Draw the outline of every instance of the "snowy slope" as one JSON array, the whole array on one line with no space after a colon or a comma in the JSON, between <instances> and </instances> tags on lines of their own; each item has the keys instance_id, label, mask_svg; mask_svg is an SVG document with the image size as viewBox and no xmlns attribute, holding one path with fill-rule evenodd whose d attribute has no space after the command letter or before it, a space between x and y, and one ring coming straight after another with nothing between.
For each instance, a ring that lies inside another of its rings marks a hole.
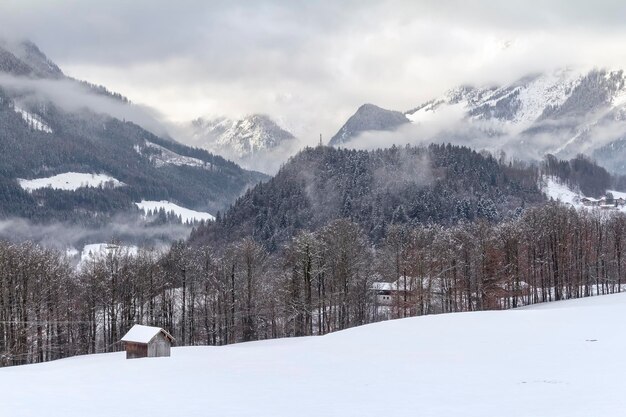
<instances>
[{"instance_id":1,"label":"snowy slope","mask_svg":"<svg viewBox=\"0 0 626 417\"><path fill-rule=\"evenodd\" d=\"M148 201L144 200L139 203L135 203L139 209L144 211L145 213L158 211L164 209L166 213L172 212L181 217L183 222L206 221L215 219L215 217L209 213L192 210L164 200L160 201Z\"/></svg>"},{"instance_id":2,"label":"snowy slope","mask_svg":"<svg viewBox=\"0 0 626 417\"><path fill-rule=\"evenodd\" d=\"M572 205L576 207L584 207L580 201L583 196L579 193L569 188L567 185L560 182L556 179L552 177L543 177L540 186L541 189L548 198L560 201L565 204Z\"/></svg>"},{"instance_id":3,"label":"snowy slope","mask_svg":"<svg viewBox=\"0 0 626 417\"><path fill-rule=\"evenodd\" d=\"M555 178L551 177L543 177L540 182L540 188L545 195L550 199L557 200L567 205L570 205L578 209L593 210L599 208L592 206L584 206L580 199L587 197L578 192L573 190ZM611 193L615 199L622 198L626 198L626 192L621 192L613 190L607 190L607 193ZM605 207L601 205L601 207L608 208L612 211L620 211L626 213L626 206L622 206L616 207L610 204Z\"/></svg>"},{"instance_id":4,"label":"snowy slope","mask_svg":"<svg viewBox=\"0 0 626 417\"><path fill-rule=\"evenodd\" d=\"M383 322L325 336L249 343L224 347L174 348L170 358L125 360L123 353L84 356L42 364L0 369L0 388L2 407L10 415L25 417L46 416L83 417L147 415L156 416L316 416L371 416L558 417L623 416L626 402L623 392L623 376L626 371L626 357L623 352L626 341L626 293L536 306L531 309L439 315Z\"/></svg>"},{"instance_id":5,"label":"snowy slope","mask_svg":"<svg viewBox=\"0 0 626 417\"><path fill-rule=\"evenodd\" d=\"M433 100L407 112L407 116L411 121L420 123L431 119L440 113L478 120L490 120L494 122L494 126L503 129L512 129L517 132L529 127L542 116L545 109L550 106L557 107L562 105L570 95L574 86L581 80L581 75L569 70L559 70L525 77L511 84L495 87L460 87L449 91L442 98Z\"/></svg>"},{"instance_id":6,"label":"snowy slope","mask_svg":"<svg viewBox=\"0 0 626 417\"><path fill-rule=\"evenodd\" d=\"M500 86L484 87L463 86L448 91L443 97L432 100L406 112L407 117L414 122L421 123L432 119L439 113L456 115L448 119L480 121L488 128L500 130L507 133L517 134L546 119L558 120L563 118L589 116L598 119L606 115L606 111L593 115L598 110L609 110L620 107L626 102L626 95L623 72L619 71L609 71L603 70L586 73L565 69L524 77L512 83Z\"/></svg>"},{"instance_id":7,"label":"snowy slope","mask_svg":"<svg viewBox=\"0 0 626 417\"><path fill-rule=\"evenodd\" d=\"M177 140L190 146L199 147L233 161L247 169L272 174L278 171L282 163L299 150L302 143L295 138L293 134L282 127L267 115L259 114L255 114L233 119L224 117L214 118L199 118L185 125L181 125Z\"/></svg>"},{"instance_id":8,"label":"snowy slope","mask_svg":"<svg viewBox=\"0 0 626 417\"><path fill-rule=\"evenodd\" d=\"M84 173L68 172L50 177L40 178L30 180L20 179L18 181L20 185L24 190L31 191L44 188L50 188L60 190L65 190L74 191L82 187L97 187L104 186L109 184L114 187L124 186L124 184L113 177L103 174L94 174Z\"/></svg>"},{"instance_id":9,"label":"snowy slope","mask_svg":"<svg viewBox=\"0 0 626 417\"><path fill-rule=\"evenodd\" d=\"M29 112L15 104L14 108L15 112L21 115L22 119L26 122L31 129L48 133L53 133L53 132L49 125L39 116Z\"/></svg>"},{"instance_id":10,"label":"snowy slope","mask_svg":"<svg viewBox=\"0 0 626 417\"><path fill-rule=\"evenodd\" d=\"M95 243L91 244L85 244L80 254L80 258L77 264L78 271L90 262L105 259L110 255L126 256L127 255L133 257L137 255L139 251L138 246L126 245L118 245L107 243ZM67 249L66 254L70 257L75 257L78 252L76 249Z\"/></svg>"},{"instance_id":11,"label":"snowy slope","mask_svg":"<svg viewBox=\"0 0 626 417\"><path fill-rule=\"evenodd\" d=\"M121 246L108 243L97 243L93 244L88 244L84 246L81 253L80 262L82 263L100 258L106 257L109 253L126 254L133 256L138 253L138 247L134 246Z\"/></svg>"}]
</instances>

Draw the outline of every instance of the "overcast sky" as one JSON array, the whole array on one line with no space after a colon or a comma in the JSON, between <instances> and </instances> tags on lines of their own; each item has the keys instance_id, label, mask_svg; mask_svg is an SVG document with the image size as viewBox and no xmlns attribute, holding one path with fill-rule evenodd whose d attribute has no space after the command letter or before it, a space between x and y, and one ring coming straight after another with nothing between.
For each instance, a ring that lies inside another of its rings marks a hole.
<instances>
[{"instance_id":1,"label":"overcast sky","mask_svg":"<svg viewBox=\"0 0 626 417\"><path fill-rule=\"evenodd\" d=\"M0 36L29 37L69 75L104 85L129 97L132 101L154 107L170 120L183 121L206 115L236 116L256 112L268 113L301 136L308 136L314 143L318 131L330 138L361 103L370 102L390 109L407 110L461 83L483 84L509 81L531 72L566 66L599 67L626 67L626 1L520 1L506 0L466 1L424 0L402 1L329 1L106 0L0 0Z\"/></svg>"}]
</instances>

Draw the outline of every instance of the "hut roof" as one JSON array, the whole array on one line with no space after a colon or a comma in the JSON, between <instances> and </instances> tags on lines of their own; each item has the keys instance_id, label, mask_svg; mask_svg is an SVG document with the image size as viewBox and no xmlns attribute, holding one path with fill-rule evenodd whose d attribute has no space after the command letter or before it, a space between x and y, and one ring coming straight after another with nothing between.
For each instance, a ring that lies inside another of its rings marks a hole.
<instances>
[{"instance_id":1,"label":"hut roof","mask_svg":"<svg viewBox=\"0 0 626 417\"><path fill-rule=\"evenodd\" d=\"M162 332L170 341L174 341L174 339L168 332L163 329L159 327L147 326L135 324L126 334L121 340L121 341L147 344L158 334Z\"/></svg>"}]
</instances>

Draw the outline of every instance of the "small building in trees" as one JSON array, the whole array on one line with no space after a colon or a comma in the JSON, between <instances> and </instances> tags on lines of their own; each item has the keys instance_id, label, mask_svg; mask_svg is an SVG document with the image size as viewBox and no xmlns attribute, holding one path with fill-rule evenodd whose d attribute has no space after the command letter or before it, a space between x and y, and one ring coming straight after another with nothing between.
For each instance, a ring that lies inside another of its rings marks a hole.
<instances>
[{"instance_id":1,"label":"small building in trees","mask_svg":"<svg viewBox=\"0 0 626 417\"><path fill-rule=\"evenodd\" d=\"M613 198L612 194L609 193L609 197L602 197L597 199L586 197L581 198L580 201L584 206L591 207L599 207L603 209L609 209L626 205L626 200L622 197L617 198Z\"/></svg>"},{"instance_id":2,"label":"small building in trees","mask_svg":"<svg viewBox=\"0 0 626 417\"><path fill-rule=\"evenodd\" d=\"M377 305L386 306L397 305L400 303L412 302L414 297L414 293L418 287L418 281L416 278L403 276L394 282L374 282L372 285L372 291L375 293Z\"/></svg>"},{"instance_id":3,"label":"small building in trees","mask_svg":"<svg viewBox=\"0 0 626 417\"><path fill-rule=\"evenodd\" d=\"M392 300L392 283L386 282L374 282L372 285L372 290L375 294L376 298L376 305L391 305L393 301Z\"/></svg>"},{"instance_id":4,"label":"small building in trees","mask_svg":"<svg viewBox=\"0 0 626 417\"><path fill-rule=\"evenodd\" d=\"M146 326L137 324L131 328L121 340L125 344L126 356L127 359L150 357L169 357L172 343L176 340L167 331L159 327Z\"/></svg>"},{"instance_id":5,"label":"small building in trees","mask_svg":"<svg viewBox=\"0 0 626 417\"><path fill-rule=\"evenodd\" d=\"M586 197L584 197L580 199L580 202L585 206L590 207L599 206L602 202L602 200L601 199L597 199Z\"/></svg>"}]
</instances>

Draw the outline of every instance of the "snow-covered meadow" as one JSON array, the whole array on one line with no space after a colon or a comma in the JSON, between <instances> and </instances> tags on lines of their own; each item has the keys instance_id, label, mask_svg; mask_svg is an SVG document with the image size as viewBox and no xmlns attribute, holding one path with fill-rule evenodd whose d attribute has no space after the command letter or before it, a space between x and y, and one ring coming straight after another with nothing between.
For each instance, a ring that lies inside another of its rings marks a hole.
<instances>
[{"instance_id":1,"label":"snow-covered meadow","mask_svg":"<svg viewBox=\"0 0 626 417\"><path fill-rule=\"evenodd\" d=\"M150 201L142 200L141 202L135 203L138 208L146 213L158 211L162 209L167 213L173 212L178 216L180 216L183 222L208 221L213 220L216 218L209 213L192 210L164 200L160 201Z\"/></svg>"},{"instance_id":2,"label":"snow-covered meadow","mask_svg":"<svg viewBox=\"0 0 626 417\"><path fill-rule=\"evenodd\" d=\"M27 191L33 191L39 189L49 188L59 190L74 191L83 187L98 187L108 185L115 187L123 186L124 184L111 176L104 174L78 173L74 172L68 172L49 177L33 179L20 179L19 183L22 188Z\"/></svg>"},{"instance_id":3,"label":"snow-covered meadow","mask_svg":"<svg viewBox=\"0 0 626 417\"><path fill-rule=\"evenodd\" d=\"M176 416L368 416L561 417L623 416L626 405L623 382L626 371L626 323L626 293L539 305L516 310L435 315L372 324L324 336L265 341L218 347L196 347L174 348L170 358L125 360L124 353L103 354L70 358L47 363L0 369L0 410L11 416L129 416L133 415Z\"/></svg>"}]
</instances>

